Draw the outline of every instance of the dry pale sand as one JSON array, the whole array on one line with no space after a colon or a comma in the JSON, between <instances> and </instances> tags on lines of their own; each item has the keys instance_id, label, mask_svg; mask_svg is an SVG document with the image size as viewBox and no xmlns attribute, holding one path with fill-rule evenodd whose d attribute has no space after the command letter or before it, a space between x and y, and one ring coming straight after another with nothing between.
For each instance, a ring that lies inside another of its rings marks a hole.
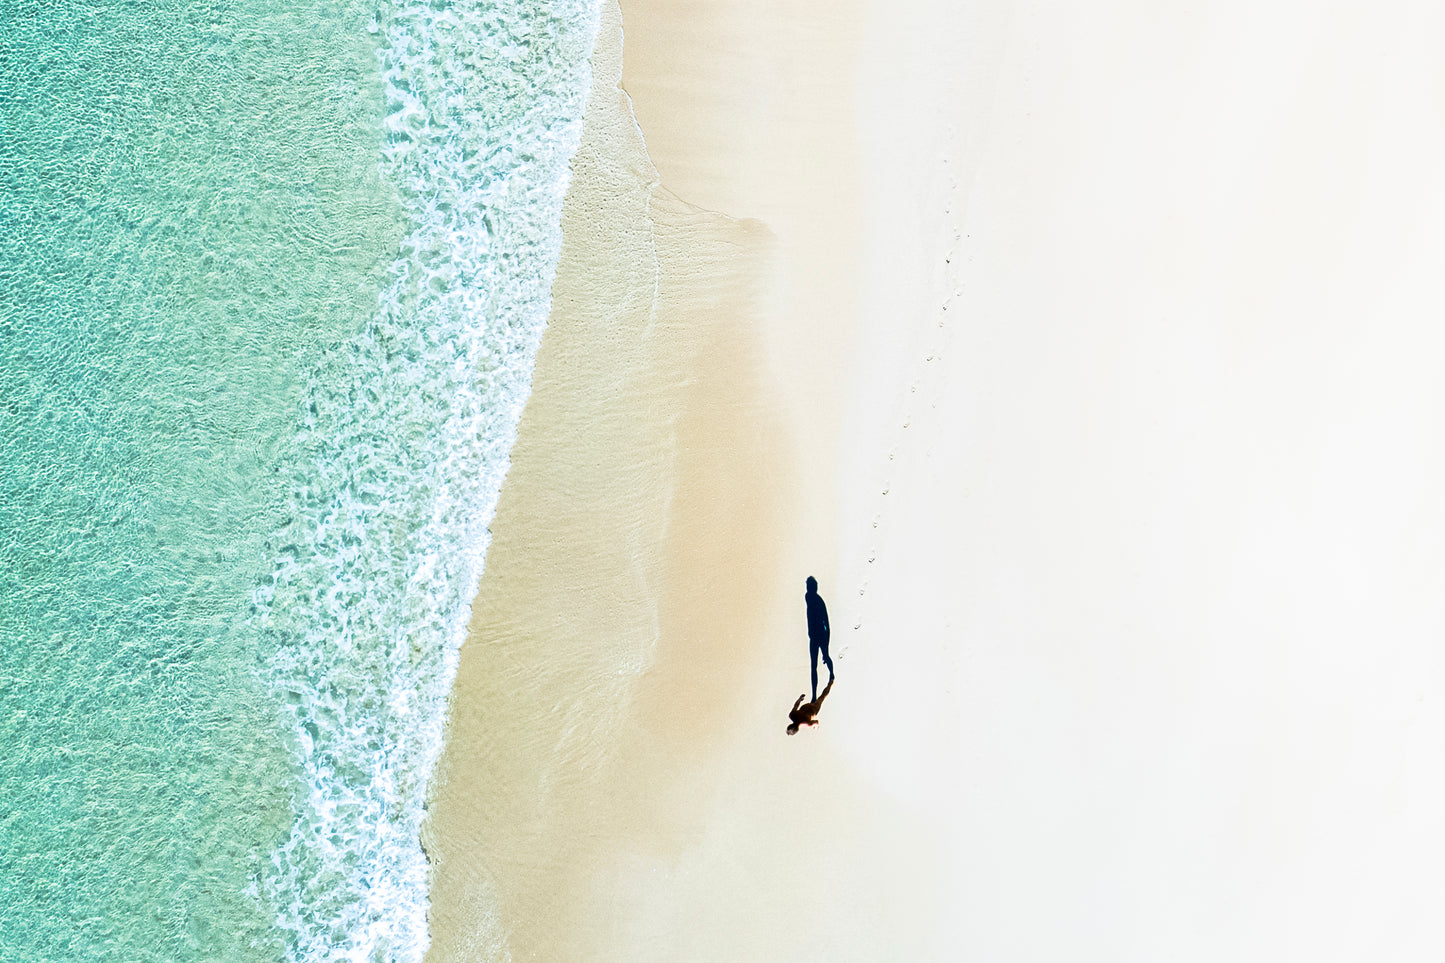
<instances>
[{"instance_id":1,"label":"dry pale sand","mask_svg":"<svg viewBox=\"0 0 1445 963\"><path fill-rule=\"evenodd\" d=\"M1431 960L1445 952L1445 777L1445 512L1441 392L1445 179L1440 13L1423 2L1349 6L1013 3L628 0L621 96L615 9L599 40L594 94L567 208L555 301L463 658L425 841L434 866L432 957L439 960L916 960ZM801 579L812 573L831 606L839 679L817 730L784 736L785 711L807 680Z\"/></svg>"},{"instance_id":2,"label":"dry pale sand","mask_svg":"<svg viewBox=\"0 0 1445 963\"><path fill-rule=\"evenodd\" d=\"M999 960L1430 960L1445 952L1445 927L1434 907L1445 893L1445 646L1445 443L1441 383L1445 177L1441 11L1432 4L972 4L906 0L872 6L858 85L865 212L860 332L839 486L839 575L859 629L845 678L864 678L885 709L840 699L831 730L849 765L933 828L947 867L946 911L934 938L939 957Z\"/></svg>"}]
</instances>

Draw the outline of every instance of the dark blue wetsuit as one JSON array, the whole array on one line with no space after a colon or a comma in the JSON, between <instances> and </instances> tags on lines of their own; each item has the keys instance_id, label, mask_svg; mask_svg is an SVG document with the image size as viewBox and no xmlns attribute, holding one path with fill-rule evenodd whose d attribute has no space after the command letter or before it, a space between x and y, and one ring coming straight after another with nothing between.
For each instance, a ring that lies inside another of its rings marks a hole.
<instances>
[{"instance_id":1,"label":"dark blue wetsuit","mask_svg":"<svg viewBox=\"0 0 1445 963\"><path fill-rule=\"evenodd\" d=\"M813 699L817 700L817 661L820 653L828 669L830 684L834 674L834 669L828 650L830 630L826 606L814 588L810 587L805 594L811 661Z\"/></svg>"}]
</instances>

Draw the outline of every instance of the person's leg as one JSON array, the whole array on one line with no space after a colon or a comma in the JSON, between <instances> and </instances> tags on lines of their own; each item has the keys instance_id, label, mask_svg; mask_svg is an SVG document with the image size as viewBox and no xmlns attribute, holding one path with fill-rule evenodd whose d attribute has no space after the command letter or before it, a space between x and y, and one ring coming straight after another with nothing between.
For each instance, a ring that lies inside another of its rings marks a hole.
<instances>
[{"instance_id":1,"label":"person's leg","mask_svg":"<svg viewBox=\"0 0 1445 963\"><path fill-rule=\"evenodd\" d=\"M810 638L810 660L811 664L812 698L815 702L817 698L817 663L819 651L819 644L818 640Z\"/></svg>"},{"instance_id":2,"label":"person's leg","mask_svg":"<svg viewBox=\"0 0 1445 963\"><path fill-rule=\"evenodd\" d=\"M821 643L820 648L823 660L828 669L830 684L834 677L834 667L828 651L828 640L824 639ZM816 677L816 660L814 673ZM816 689L816 678L815 677L814 685Z\"/></svg>"}]
</instances>

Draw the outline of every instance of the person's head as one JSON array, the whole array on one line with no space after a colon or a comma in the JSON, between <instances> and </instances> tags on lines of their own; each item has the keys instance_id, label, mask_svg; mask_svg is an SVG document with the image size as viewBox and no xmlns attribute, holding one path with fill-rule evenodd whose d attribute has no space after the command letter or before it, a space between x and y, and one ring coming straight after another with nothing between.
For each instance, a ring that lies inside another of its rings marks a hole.
<instances>
[{"instance_id":1,"label":"person's head","mask_svg":"<svg viewBox=\"0 0 1445 963\"><path fill-rule=\"evenodd\" d=\"M817 589L817 581L813 576L809 576L806 580L806 588L808 593L816 593Z\"/></svg>"},{"instance_id":2,"label":"person's head","mask_svg":"<svg viewBox=\"0 0 1445 963\"><path fill-rule=\"evenodd\" d=\"M788 735L795 735L799 730L799 724L795 722L788 724L786 731Z\"/></svg>"}]
</instances>

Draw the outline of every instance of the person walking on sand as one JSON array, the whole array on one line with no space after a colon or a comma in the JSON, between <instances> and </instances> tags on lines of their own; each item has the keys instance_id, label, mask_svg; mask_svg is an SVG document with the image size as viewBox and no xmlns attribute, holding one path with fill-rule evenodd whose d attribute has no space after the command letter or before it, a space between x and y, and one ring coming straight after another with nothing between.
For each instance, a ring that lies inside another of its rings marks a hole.
<instances>
[{"instance_id":1,"label":"person walking on sand","mask_svg":"<svg viewBox=\"0 0 1445 963\"><path fill-rule=\"evenodd\" d=\"M829 693L833 684L831 677L821 696L816 698L812 703L803 704L805 694L801 694L797 699L793 708L789 713L790 723L787 728L787 734L791 735L797 733L801 725L818 726L817 716L823 702Z\"/></svg>"},{"instance_id":2,"label":"person walking on sand","mask_svg":"<svg viewBox=\"0 0 1445 963\"><path fill-rule=\"evenodd\" d=\"M834 676L834 667L828 651L830 632L827 610L824 602L817 592L817 580L810 575L806 581L806 589L805 598L810 649L812 681L812 692L814 700L819 703L817 685L818 678L817 663L820 652L828 669L830 686Z\"/></svg>"}]
</instances>

